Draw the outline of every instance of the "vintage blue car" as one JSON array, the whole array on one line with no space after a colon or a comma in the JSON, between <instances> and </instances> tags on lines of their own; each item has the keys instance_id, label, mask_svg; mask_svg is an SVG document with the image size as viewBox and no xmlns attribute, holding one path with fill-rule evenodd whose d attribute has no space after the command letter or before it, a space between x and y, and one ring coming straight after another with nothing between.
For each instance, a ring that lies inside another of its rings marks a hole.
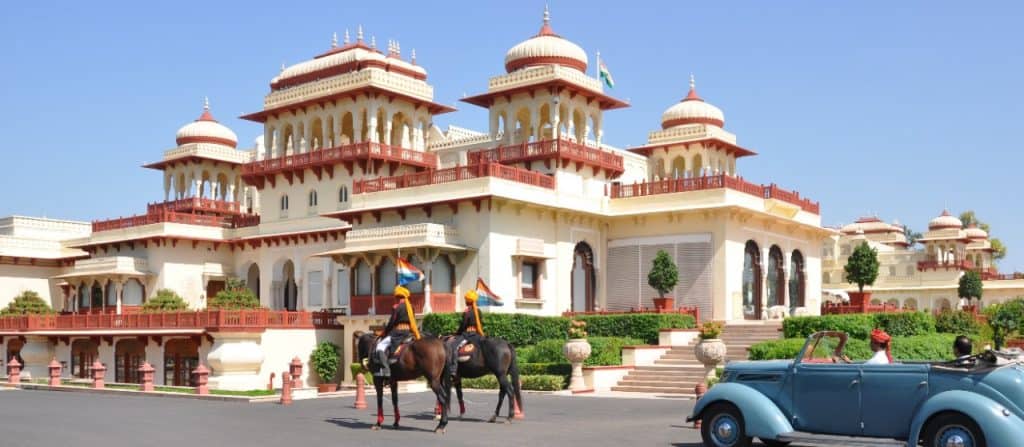
<instances>
[{"instance_id":1,"label":"vintage blue car","mask_svg":"<svg viewBox=\"0 0 1024 447\"><path fill-rule=\"evenodd\" d=\"M948 447L1005 447L1024 446L1024 366L1011 356L990 351L959 362L874 364L852 363L842 353L848 336L842 332L820 332L810 336L795 360L730 362L725 368L721 380L698 401L687 421L701 420L703 445L720 447L749 446L755 436L770 447L783 446L795 441L820 441L824 438L847 440L880 442L897 443L902 440L907 446Z\"/></svg>"}]
</instances>

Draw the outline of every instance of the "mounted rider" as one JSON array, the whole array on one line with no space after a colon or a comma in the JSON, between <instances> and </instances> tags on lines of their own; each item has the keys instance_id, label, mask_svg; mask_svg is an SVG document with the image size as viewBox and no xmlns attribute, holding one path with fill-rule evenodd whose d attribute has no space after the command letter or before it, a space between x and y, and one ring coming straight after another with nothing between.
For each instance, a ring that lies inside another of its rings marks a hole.
<instances>
[{"instance_id":1,"label":"mounted rider","mask_svg":"<svg viewBox=\"0 0 1024 447\"><path fill-rule=\"evenodd\" d=\"M463 313L461 323L450 345L455 353L451 358L449 367L453 376L457 371L457 350L466 343L471 343L478 348L480 339L484 334L478 306L477 307L478 295L475 290L468 290L464 296L466 307Z\"/></svg>"},{"instance_id":2,"label":"mounted rider","mask_svg":"<svg viewBox=\"0 0 1024 447\"><path fill-rule=\"evenodd\" d=\"M412 306L409 300L410 290L398 284L394 290L395 303L388 322L376 346L376 351L380 369L378 375L385 377L390 377L389 355L393 350L393 345L397 345L406 339L411 333L417 341L421 338L416 323Z\"/></svg>"}]
</instances>

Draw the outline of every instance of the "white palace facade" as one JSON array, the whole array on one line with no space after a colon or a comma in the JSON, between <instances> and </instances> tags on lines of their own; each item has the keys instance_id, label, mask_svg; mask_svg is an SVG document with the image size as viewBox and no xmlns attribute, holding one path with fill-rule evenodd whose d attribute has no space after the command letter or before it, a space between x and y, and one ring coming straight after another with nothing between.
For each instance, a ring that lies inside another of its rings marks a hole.
<instances>
[{"instance_id":1,"label":"white palace facade","mask_svg":"<svg viewBox=\"0 0 1024 447\"><path fill-rule=\"evenodd\" d=\"M197 361L212 368L211 386L238 389L260 388L295 355L305 362L316 341L328 339L348 348L351 331L389 313L397 257L408 259L427 273L427 281L412 285L417 313L461 311L461 296L482 277L506 304L486 311L557 315L570 311L623 311L653 307L657 294L645 280L656 252L666 250L679 266L679 283L670 295L702 319L737 320L766 318L770 310L817 314L820 304L822 243L835 232L821 227L819 204L774 184L756 184L742 178L739 159L756 155L726 129L723 111L700 98L691 79L688 95L668 107L642 146L624 150L603 144L605 113L629 105L605 92L601 81L587 74L589 59L581 47L554 33L546 13L540 32L507 51L503 73L488 80L485 92L462 100L490 111L486 132L434 126L434 116L455 110L436 101L424 67L392 41L382 50L360 31L309 60L285 68L272 80L261 110L243 117L264 127L253 148L239 149L236 133L215 120L209 106L176 133L176 145L146 167L162 172L163 196L139 215L85 223L13 216L0 222L0 306L23 290L36 290L60 313L48 319L0 319L0 334L7 357L19 352L31 374L41 375L54 356L77 375L95 357L108 364L108 380L131 381L130 367L145 359L157 368L157 383L180 383ZM223 288L228 277L243 278L268 310L249 317L205 312L206 300ZM187 299L195 318L166 321L138 312L145 301L167 287Z\"/></svg>"}]
</instances>

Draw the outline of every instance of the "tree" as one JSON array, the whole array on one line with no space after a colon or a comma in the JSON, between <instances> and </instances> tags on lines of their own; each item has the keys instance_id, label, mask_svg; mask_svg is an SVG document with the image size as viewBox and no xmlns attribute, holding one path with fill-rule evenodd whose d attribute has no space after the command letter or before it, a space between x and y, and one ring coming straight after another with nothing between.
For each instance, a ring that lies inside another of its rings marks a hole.
<instances>
[{"instance_id":1,"label":"tree","mask_svg":"<svg viewBox=\"0 0 1024 447\"><path fill-rule=\"evenodd\" d=\"M980 301L982 297L983 289L983 284L980 274L976 271L966 271L959 281L958 294L959 297L969 300L972 298L976 298Z\"/></svg>"},{"instance_id":2,"label":"tree","mask_svg":"<svg viewBox=\"0 0 1024 447\"><path fill-rule=\"evenodd\" d=\"M991 305L985 308L985 314L993 334L993 341L997 350L1001 348L1004 341L1013 335L1018 333L1021 327L1021 323L1024 318L1024 298L1019 297L1003 303Z\"/></svg>"},{"instance_id":3,"label":"tree","mask_svg":"<svg viewBox=\"0 0 1024 447\"><path fill-rule=\"evenodd\" d=\"M51 314L55 312L48 303L44 300L35 291L24 291L10 302L8 306L0 311L0 316L19 315L28 315Z\"/></svg>"},{"instance_id":4,"label":"tree","mask_svg":"<svg viewBox=\"0 0 1024 447\"><path fill-rule=\"evenodd\" d=\"M908 226L904 224L902 226L909 246L915 245L919 239L923 237L922 233L914 231Z\"/></svg>"},{"instance_id":5,"label":"tree","mask_svg":"<svg viewBox=\"0 0 1024 447\"><path fill-rule=\"evenodd\" d=\"M972 223L989 234L989 241L991 245L993 261L998 261L1004 259L1007 253L1007 249L1000 239L991 237L991 230L990 225L979 220L973 210L968 210L960 213L959 218L963 224L963 228L968 228Z\"/></svg>"},{"instance_id":6,"label":"tree","mask_svg":"<svg viewBox=\"0 0 1024 447\"><path fill-rule=\"evenodd\" d=\"M168 289L158 290L154 298L147 300L143 306L143 312L151 313L162 312L171 312L188 310L188 304L175 291Z\"/></svg>"},{"instance_id":7,"label":"tree","mask_svg":"<svg viewBox=\"0 0 1024 447\"><path fill-rule=\"evenodd\" d=\"M228 278L225 289L217 293L215 297L209 299L207 307L211 309L237 310L242 309L257 309L261 307L259 299L254 294L246 285L244 281L236 278Z\"/></svg>"},{"instance_id":8,"label":"tree","mask_svg":"<svg viewBox=\"0 0 1024 447\"><path fill-rule=\"evenodd\" d=\"M668 253L663 250L659 250L653 262L652 269L648 275L648 284L653 288L659 292L659 298L665 298L665 294L669 292L675 287L678 282L678 270Z\"/></svg>"},{"instance_id":9,"label":"tree","mask_svg":"<svg viewBox=\"0 0 1024 447\"><path fill-rule=\"evenodd\" d=\"M879 267L879 263L876 250L870 247L867 242L863 242L857 246L849 257L846 266L844 267L847 282L857 284L861 294L865 285L873 285L878 275Z\"/></svg>"}]
</instances>

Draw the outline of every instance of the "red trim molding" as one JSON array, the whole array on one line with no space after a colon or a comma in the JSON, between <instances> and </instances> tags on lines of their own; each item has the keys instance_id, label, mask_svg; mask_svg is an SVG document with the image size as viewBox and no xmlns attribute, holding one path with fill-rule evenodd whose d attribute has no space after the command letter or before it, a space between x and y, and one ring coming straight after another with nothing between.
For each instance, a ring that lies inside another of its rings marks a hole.
<instances>
[{"instance_id":1,"label":"red trim molding","mask_svg":"<svg viewBox=\"0 0 1024 447\"><path fill-rule=\"evenodd\" d=\"M662 129L667 129L671 127L689 124L702 124L713 125L719 127L724 127L724 121L718 119L707 117L688 117L686 118L679 118L666 121L662 123Z\"/></svg>"},{"instance_id":2,"label":"red trim molding","mask_svg":"<svg viewBox=\"0 0 1024 447\"><path fill-rule=\"evenodd\" d=\"M181 145L193 143L206 143L226 145L236 149L238 142L227 139L209 136L189 136L187 137L183 137L176 139L176 143L180 146Z\"/></svg>"},{"instance_id":3,"label":"red trim molding","mask_svg":"<svg viewBox=\"0 0 1024 447\"><path fill-rule=\"evenodd\" d=\"M562 56L535 56L511 60L505 64L506 71L510 73L521 68L539 65L560 65L576 69L582 72L586 72L587 66L585 62L573 58Z\"/></svg>"}]
</instances>

